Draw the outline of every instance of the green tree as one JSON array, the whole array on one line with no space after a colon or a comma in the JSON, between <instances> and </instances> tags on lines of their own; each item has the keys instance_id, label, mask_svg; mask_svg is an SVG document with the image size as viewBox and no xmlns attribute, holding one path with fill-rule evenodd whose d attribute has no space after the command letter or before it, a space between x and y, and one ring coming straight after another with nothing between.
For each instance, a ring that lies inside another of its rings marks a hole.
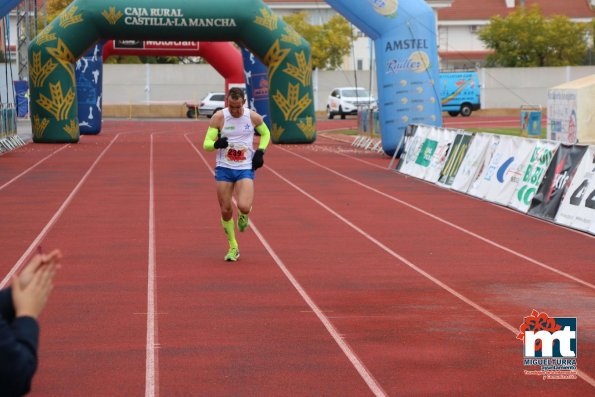
<instances>
[{"instance_id":1,"label":"green tree","mask_svg":"<svg viewBox=\"0 0 595 397\"><path fill-rule=\"evenodd\" d=\"M47 21L48 23L52 22L64 9L70 5L74 0L46 0Z\"/></svg>"},{"instance_id":2,"label":"green tree","mask_svg":"<svg viewBox=\"0 0 595 397\"><path fill-rule=\"evenodd\" d=\"M141 64L142 62L139 56L125 56L113 55L111 56L105 60L105 64Z\"/></svg>"},{"instance_id":3,"label":"green tree","mask_svg":"<svg viewBox=\"0 0 595 397\"><path fill-rule=\"evenodd\" d=\"M521 8L511 13L505 18L498 16L491 18L489 24L479 32L479 38L486 44L487 48L495 51L487 57L487 66L519 67L562 66L582 64L587 52L587 44L585 39L587 32L586 24L574 23L564 16L544 17L538 5L535 5L529 9Z\"/></svg>"},{"instance_id":4,"label":"green tree","mask_svg":"<svg viewBox=\"0 0 595 397\"><path fill-rule=\"evenodd\" d=\"M353 35L350 24L340 15L333 16L329 21L321 25L313 25L308 22L309 16L308 12L299 12L283 17L284 21L288 24L306 40L310 43L311 49L313 66L320 69L335 70L341 67L344 57L350 52Z\"/></svg>"},{"instance_id":5,"label":"green tree","mask_svg":"<svg viewBox=\"0 0 595 397\"><path fill-rule=\"evenodd\" d=\"M39 8L37 18L37 27L39 32L45 28L45 26L49 24L62 13L62 11L75 1L73 0L45 0L45 7Z\"/></svg>"},{"instance_id":6,"label":"green tree","mask_svg":"<svg viewBox=\"0 0 595 397\"><path fill-rule=\"evenodd\" d=\"M149 64L176 64L180 63L179 57L172 57L150 56L142 56L140 57L139 57L142 63Z\"/></svg>"},{"instance_id":7,"label":"green tree","mask_svg":"<svg viewBox=\"0 0 595 397\"><path fill-rule=\"evenodd\" d=\"M593 18L590 23L586 23L587 28L589 44L584 64L589 65L595 65L595 18Z\"/></svg>"}]
</instances>

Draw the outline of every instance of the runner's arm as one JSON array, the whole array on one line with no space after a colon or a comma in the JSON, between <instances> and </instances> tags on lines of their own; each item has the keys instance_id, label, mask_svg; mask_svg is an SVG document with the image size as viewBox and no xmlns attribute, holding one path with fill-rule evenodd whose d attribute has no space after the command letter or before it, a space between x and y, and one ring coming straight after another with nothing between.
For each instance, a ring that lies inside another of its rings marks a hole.
<instances>
[{"instance_id":1,"label":"runner's arm","mask_svg":"<svg viewBox=\"0 0 595 397\"><path fill-rule=\"evenodd\" d=\"M215 150L215 149L214 145L218 138L219 131L216 127L209 126L204 140L203 147L206 151L211 151Z\"/></svg>"},{"instance_id":2,"label":"runner's arm","mask_svg":"<svg viewBox=\"0 0 595 397\"><path fill-rule=\"evenodd\" d=\"M260 135L260 142L258 148L264 151L266 149L270 142L270 132L267 126L263 121L262 124L258 125L255 129Z\"/></svg>"}]
</instances>

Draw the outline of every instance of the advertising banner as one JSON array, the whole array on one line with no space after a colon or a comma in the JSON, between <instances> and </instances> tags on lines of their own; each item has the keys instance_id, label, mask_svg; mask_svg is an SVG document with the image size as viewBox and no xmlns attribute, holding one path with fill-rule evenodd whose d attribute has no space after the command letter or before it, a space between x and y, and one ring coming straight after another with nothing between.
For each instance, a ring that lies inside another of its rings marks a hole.
<instances>
[{"instance_id":1,"label":"advertising banner","mask_svg":"<svg viewBox=\"0 0 595 397\"><path fill-rule=\"evenodd\" d=\"M439 134L438 144L433 154L429 165L423 178L427 181L434 183L438 181L441 172L446 162L456 135L455 131L446 129L440 129L436 128Z\"/></svg>"},{"instance_id":2,"label":"advertising banner","mask_svg":"<svg viewBox=\"0 0 595 397\"><path fill-rule=\"evenodd\" d=\"M394 154L393 155L393 159L398 158L400 159L404 155L406 146L408 147L410 140L414 137L419 126L414 124L411 124L406 127L405 133L401 139ZM399 165L397 164L397 170Z\"/></svg>"},{"instance_id":3,"label":"advertising banner","mask_svg":"<svg viewBox=\"0 0 595 397\"><path fill-rule=\"evenodd\" d=\"M28 116L29 110L29 88L28 81L24 80L14 81L14 85L16 96L16 103L17 117L23 118Z\"/></svg>"},{"instance_id":4,"label":"advertising banner","mask_svg":"<svg viewBox=\"0 0 595 397\"><path fill-rule=\"evenodd\" d=\"M541 107L521 106L521 136L526 137L537 138L541 138L541 122L542 114Z\"/></svg>"},{"instance_id":5,"label":"advertising banner","mask_svg":"<svg viewBox=\"0 0 595 397\"><path fill-rule=\"evenodd\" d=\"M469 193L477 197L491 201L497 193L504 185L510 165L515 161L514 155L516 148L515 142L512 137L506 136L500 136L500 142L489 163L473 186Z\"/></svg>"},{"instance_id":6,"label":"advertising banner","mask_svg":"<svg viewBox=\"0 0 595 397\"><path fill-rule=\"evenodd\" d=\"M102 86L103 70L102 45L98 44L93 47L83 56L76 62L75 71L77 86L78 112L79 130L81 134L96 134L100 133L102 125Z\"/></svg>"},{"instance_id":7,"label":"advertising banner","mask_svg":"<svg viewBox=\"0 0 595 397\"><path fill-rule=\"evenodd\" d=\"M577 140L577 93L575 90L553 89L548 90L548 98L547 113L548 117L547 132L548 139L558 141L562 143L574 144Z\"/></svg>"},{"instance_id":8,"label":"advertising banner","mask_svg":"<svg viewBox=\"0 0 595 397\"><path fill-rule=\"evenodd\" d=\"M530 158L536 142L535 140L515 137L514 138L508 137L512 146L511 151L509 156L496 171L496 178L492 180L489 190L485 198L492 202L503 205L508 205L515 191L518 184L521 180L523 176L523 171Z\"/></svg>"},{"instance_id":9,"label":"advertising banner","mask_svg":"<svg viewBox=\"0 0 595 397\"><path fill-rule=\"evenodd\" d=\"M419 156L422 146L431 130L431 126L417 126L415 133L406 143L406 145L400 159L397 169L401 173L409 175L416 167L416 161Z\"/></svg>"},{"instance_id":10,"label":"advertising banner","mask_svg":"<svg viewBox=\"0 0 595 397\"><path fill-rule=\"evenodd\" d=\"M559 224L595 234L595 146L589 146L581 161L571 182L567 193L563 198L555 218L555 222Z\"/></svg>"},{"instance_id":11,"label":"advertising banner","mask_svg":"<svg viewBox=\"0 0 595 397\"><path fill-rule=\"evenodd\" d=\"M571 144L577 143L582 144L595 142L595 130L593 127L593 109L595 109L595 73L587 76L566 82L559 85L548 90L548 138Z\"/></svg>"},{"instance_id":12,"label":"advertising banner","mask_svg":"<svg viewBox=\"0 0 595 397\"><path fill-rule=\"evenodd\" d=\"M462 132L458 132L454 140L444 166L440 173L437 183L442 186L449 188L453 183L457 174L460 169L473 137L472 133Z\"/></svg>"},{"instance_id":13,"label":"advertising banner","mask_svg":"<svg viewBox=\"0 0 595 397\"><path fill-rule=\"evenodd\" d=\"M168 55L173 49L179 54L187 51L189 56L195 56L197 51L199 50L199 41L150 41L128 40L114 40L113 45L114 49L128 49L147 50L147 52L153 54L157 51L161 51Z\"/></svg>"},{"instance_id":14,"label":"advertising banner","mask_svg":"<svg viewBox=\"0 0 595 397\"><path fill-rule=\"evenodd\" d=\"M246 91L249 108L260 114L269 128L272 129L269 114L269 90L267 72L267 67L247 49L242 47L241 50L243 61L243 65L245 77Z\"/></svg>"},{"instance_id":15,"label":"advertising banner","mask_svg":"<svg viewBox=\"0 0 595 397\"><path fill-rule=\"evenodd\" d=\"M469 194L483 199L486 195L489 189L489 184L492 179L496 177L495 174L498 168L501 166L505 159L504 157L512 150L512 143L506 137L498 135L491 136L491 141L482 163L480 167L480 171L467 192Z\"/></svg>"},{"instance_id":16,"label":"advertising banner","mask_svg":"<svg viewBox=\"0 0 595 397\"><path fill-rule=\"evenodd\" d=\"M585 146L561 144L559 147L548 168L546 174L533 199L527 214L553 221L554 220L560 204L573 178L575 172L586 151L587 147Z\"/></svg>"},{"instance_id":17,"label":"advertising banner","mask_svg":"<svg viewBox=\"0 0 595 397\"><path fill-rule=\"evenodd\" d=\"M427 134L426 138L422 144L414 165L412 167L410 174L411 175L416 177L422 179L430 165L433 157L437 149L440 138L440 131L434 127L430 127L429 133Z\"/></svg>"},{"instance_id":18,"label":"advertising banner","mask_svg":"<svg viewBox=\"0 0 595 397\"><path fill-rule=\"evenodd\" d=\"M466 193L479 176L483 169L485 161L489 162L495 146L497 146L499 139L498 135L479 133L474 135L470 145L461 165L452 183L451 188L458 191Z\"/></svg>"},{"instance_id":19,"label":"advertising banner","mask_svg":"<svg viewBox=\"0 0 595 397\"><path fill-rule=\"evenodd\" d=\"M521 212L526 213L530 207L532 199L535 194L545 175L547 169L559 145L558 142L538 140L533 150L530 158L522 170L522 179L517 185L516 189L509 202L509 206Z\"/></svg>"}]
</instances>

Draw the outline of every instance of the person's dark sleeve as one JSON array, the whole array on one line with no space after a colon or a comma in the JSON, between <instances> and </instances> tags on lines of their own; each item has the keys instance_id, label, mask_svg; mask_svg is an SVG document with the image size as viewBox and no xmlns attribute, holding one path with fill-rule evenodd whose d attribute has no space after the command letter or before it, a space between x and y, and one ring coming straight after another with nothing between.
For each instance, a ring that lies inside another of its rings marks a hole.
<instances>
[{"instance_id":1,"label":"person's dark sleeve","mask_svg":"<svg viewBox=\"0 0 595 397\"><path fill-rule=\"evenodd\" d=\"M10 288L0 291L0 396L6 397L21 396L29 392L32 379L37 367L37 355L39 332L38 322L33 318L27 316L15 318ZM5 312L10 315L4 317Z\"/></svg>"},{"instance_id":2,"label":"person's dark sleeve","mask_svg":"<svg viewBox=\"0 0 595 397\"><path fill-rule=\"evenodd\" d=\"M4 320L10 323L14 320L15 316L14 306L13 305L11 288L7 288L0 291L0 316L4 318Z\"/></svg>"}]
</instances>

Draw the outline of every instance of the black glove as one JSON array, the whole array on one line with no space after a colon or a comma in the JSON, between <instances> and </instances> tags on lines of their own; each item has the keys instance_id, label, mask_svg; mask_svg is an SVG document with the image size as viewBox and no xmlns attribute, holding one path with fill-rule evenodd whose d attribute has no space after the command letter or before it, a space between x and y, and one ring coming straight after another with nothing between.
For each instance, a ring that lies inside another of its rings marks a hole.
<instances>
[{"instance_id":1,"label":"black glove","mask_svg":"<svg viewBox=\"0 0 595 397\"><path fill-rule=\"evenodd\" d=\"M264 162L263 155L264 157L264 150L260 149L259 149L254 152L252 160L252 169L255 170L263 166Z\"/></svg>"},{"instance_id":2,"label":"black glove","mask_svg":"<svg viewBox=\"0 0 595 397\"><path fill-rule=\"evenodd\" d=\"M220 137L220 135L216 141L215 140L214 146L216 149L220 149L227 148L229 144L228 145L227 137Z\"/></svg>"}]
</instances>

